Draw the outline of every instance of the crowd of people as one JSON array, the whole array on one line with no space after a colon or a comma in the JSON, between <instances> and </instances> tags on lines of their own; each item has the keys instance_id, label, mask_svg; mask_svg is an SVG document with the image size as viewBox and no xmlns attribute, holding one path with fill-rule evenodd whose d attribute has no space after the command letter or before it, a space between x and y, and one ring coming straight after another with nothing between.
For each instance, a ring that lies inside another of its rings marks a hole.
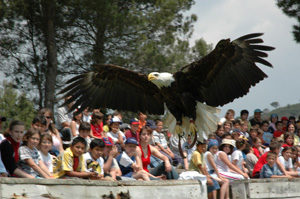
<instances>
[{"instance_id":1,"label":"crowd of people","mask_svg":"<svg viewBox=\"0 0 300 199\"><path fill-rule=\"evenodd\" d=\"M209 198L217 198L217 189L221 198L229 198L229 183L235 180L254 178L291 178L300 176L300 145L299 141L300 123L294 116L279 118L277 114L272 114L268 120L262 120L262 112L259 108L254 111L254 118L248 120L249 112L243 109L236 118L233 109L228 110L224 118L219 121L216 132L208 132L208 140L197 140L195 146L191 146L193 141L192 135L188 135L184 140L181 147L178 147L178 137L165 132L163 123L161 119L147 120L147 115L141 112L127 124L122 122L122 114L117 111L110 115L103 115L99 109L91 110L87 109L82 112L75 110L70 112L71 104L57 109L57 117L54 121L54 115L50 109L45 108L40 110L32 122L31 128L26 130L23 121L11 121L8 128L0 137L1 142L0 147L1 152L0 167L1 176L6 177L41 178L57 178L64 179L73 177L97 180L154 180L179 179L178 171L187 172L191 175L201 175L206 176Z\"/></svg>"}]
</instances>

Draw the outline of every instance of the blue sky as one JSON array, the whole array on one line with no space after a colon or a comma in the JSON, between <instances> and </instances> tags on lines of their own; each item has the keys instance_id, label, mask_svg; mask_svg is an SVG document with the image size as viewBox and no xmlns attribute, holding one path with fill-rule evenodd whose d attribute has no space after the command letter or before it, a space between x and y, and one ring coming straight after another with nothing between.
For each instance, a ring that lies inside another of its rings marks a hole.
<instances>
[{"instance_id":1,"label":"blue sky","mask_svg":"<svg viewBox=\"0 0 300 199\"><path fill-rule=\"evenodd\" d=\"M235 110L238 115L241 109L248 109L251 116L255 108L265 109L266 108L272 109L270 102L277 101L283 106L300 102L300 95L298 91L300 80L299 76L300 72L299 62L300 56L300 45L294 41L292 33L292 25L296 23L296 20L288 17L277 7L274 0L219 0L198 0L188 13L197 14L198 19L194 27L194 33L192 38L192 42L200 38L204 38L208 43L212 43L215 46L218 41L225 38L235 39L245 34L256 32L264 32L263 38L266 44L277 48L270 52L267 60L273 64L274 68L270 68L260 65L258 65L269 77L250 89L250 91L246 96L234 100L233 102L221 107L222 110L220 115L222 118L227 109L231 108Z\"/></svg>"}]
</instances>

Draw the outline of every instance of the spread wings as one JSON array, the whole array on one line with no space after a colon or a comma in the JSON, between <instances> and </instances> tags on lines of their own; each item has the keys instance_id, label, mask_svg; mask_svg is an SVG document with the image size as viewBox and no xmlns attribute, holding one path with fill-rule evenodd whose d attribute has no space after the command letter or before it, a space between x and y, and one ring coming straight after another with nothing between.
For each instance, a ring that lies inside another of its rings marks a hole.
<instances>
[{"instance_id":1,"label":"spread wings","mask_svg":"<svg viewBox=\"0 0 300 199\"><path fill-rule=\"evenodd\" d=\"M147 80L147 75L142 74L125 69L115 65L107 64L103 64L101 65L93 65L93 71L79 75L71 79L67 82L68 86L61 90L60 94L64 93L64 97L73 96L66 101L63 105L76 101L70 110L72 110L80 106L79 111L83 110L88 107L93 108L108 108L126 111L140 112L146 112L150 114L164 114L164 104L159 89L154 84Z\"/></svg>"},{"instance_id":2,"label":"spread wings","mask_svg":"<svg viewBox=\"0 0 300 199\"><path fill-rule=\"evenodd\" d=\"M249 92L249 88L268 76L260 69L256 66L256 62L272 67L270 63L263 59L269 55L263 51L269 51L275 48L263 45L262 46L263 40L257 37L262 36L262 33L253 33L241 37L231 42L229 39L220 41L212 52L198 61L192 63L182 68L181 70L174 74L176 80L176 84L179 85L181 90L187 90L192 93L195 98L200 101L212 106L221 106L234 100L234 99L242 96Z\"/></svg>"}]
</instances>

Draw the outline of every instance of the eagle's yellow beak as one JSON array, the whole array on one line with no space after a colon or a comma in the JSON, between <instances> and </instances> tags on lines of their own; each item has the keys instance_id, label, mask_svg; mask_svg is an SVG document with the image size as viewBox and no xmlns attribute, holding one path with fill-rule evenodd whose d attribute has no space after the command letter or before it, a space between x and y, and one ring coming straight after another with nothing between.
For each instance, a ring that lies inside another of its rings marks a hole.
<instances>
[{"instance_id":1,"label":"eagle's yellow beak","mask_svg":"<svg viewBox=\"0 0 300 199\"><path fill-rule=\"evenodd\" d=\"M151 73L148 75L148 80L151 81L155 79L157 79L157 77Z\"/></svg>"}]
</instances>

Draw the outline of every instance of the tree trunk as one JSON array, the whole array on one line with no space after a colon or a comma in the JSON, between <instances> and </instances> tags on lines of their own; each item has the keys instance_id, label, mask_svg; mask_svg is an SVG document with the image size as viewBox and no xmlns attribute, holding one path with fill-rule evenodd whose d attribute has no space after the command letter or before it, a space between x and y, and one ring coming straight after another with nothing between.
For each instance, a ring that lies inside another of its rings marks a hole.
<instances>
[{"instance_id":1,"label":"tree trunk","mask_svg":"<svg viewBox=\"0 0 300 199\"><path fill-rule=\"evenodd\" d=\"M43 2L45 21L45 26L44 31L46 48L47 50L47 63L48 65L46 71L45 92L45 97L44 106L53 110L55 97L55 87L57 75L57 48L55 38L55 25L54 23L56 11L55 1L51 0L44 0Z\"/></svg>"}]
</instances>

